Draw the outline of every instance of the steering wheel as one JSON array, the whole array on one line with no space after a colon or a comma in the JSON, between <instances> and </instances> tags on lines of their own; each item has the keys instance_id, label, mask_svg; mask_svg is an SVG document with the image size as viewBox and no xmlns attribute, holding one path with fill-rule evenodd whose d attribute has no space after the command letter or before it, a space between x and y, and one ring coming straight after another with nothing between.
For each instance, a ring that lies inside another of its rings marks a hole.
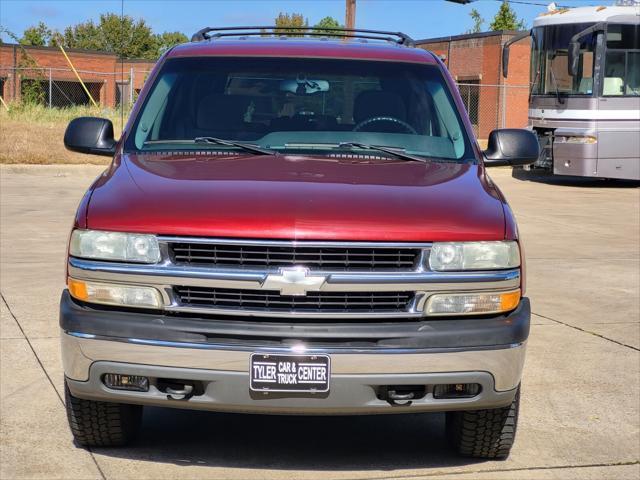
<instances>
[{"instance_id":1,"label":"steering wheel","mask_svg":"<svg viewBox=\"0 0 640 480\"><path fill-rule=\"evenodd\" d=\"M417 131L411 125L404 121L394 117L388 116L379 116L366 119L357 124L353 129L353 131L360 131L361 129L374 123L383 122L391 123L395 125L399 126L409 133L417 135Z\"/></svg>"}]
</instances>

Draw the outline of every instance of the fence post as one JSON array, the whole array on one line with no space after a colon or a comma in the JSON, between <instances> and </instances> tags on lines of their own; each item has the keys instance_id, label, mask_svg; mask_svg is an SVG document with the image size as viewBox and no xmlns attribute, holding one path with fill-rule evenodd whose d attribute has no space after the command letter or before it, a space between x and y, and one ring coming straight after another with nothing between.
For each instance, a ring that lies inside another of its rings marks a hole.
<instances>
[{"instance_id":1,"label":"fence post","mask_svg":"<svg viewBox=\"0 0 640 480\"><path fill-rule=\"evenodd\" d=\"M51 110L52 106L52 70L50 66L49 71L49 107Z\"/></svg>"},{"instance_id":2,"label":"fence post","mask_svg":"<svg viewBox=\"0 0 640 480\"><path fill-rule=\"evenodd\" d=\"M506 92L506 88L507 88L505 84L501 85L502 91L502 117L501 121L502 123L501 128L506 128L506 98L507 100Z\"/></svg>"},{"instance_id":3,"label":"fence post","mask_svg":"<svg viewBox=\"0 0 640 480\"><path fill-rule=\"evenodd\" d=\"M133 106L134 100L134 70L132 66L130 69L130 81L129 90L130 102L130 106Z\"/></svg>"}]
</instances>

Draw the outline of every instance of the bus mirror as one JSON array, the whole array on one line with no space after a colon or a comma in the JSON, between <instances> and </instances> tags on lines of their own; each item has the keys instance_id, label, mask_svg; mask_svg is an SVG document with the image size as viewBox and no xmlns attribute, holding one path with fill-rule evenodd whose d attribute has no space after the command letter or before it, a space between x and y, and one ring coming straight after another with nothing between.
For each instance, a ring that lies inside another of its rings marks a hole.
<instances>
[{"instance_id":1,"label":"bus mirror","mask_svg":"<svg viewBox=\"0 0 640 480\"><path fill-rule=\"evenodd\" d=\"M568 74L573 77L578 74L579 59L580 53L580 44L577 42L571 42L569 46L568 53Z\"/></svg>"},{"instance_id":2,"label":"bus mirror","mask_svg":"<svg viewBox=\"0 0 640 480\"><path fill-rule=\"evenodd\" d=\"M507 78L508 74L509 54L509 46L504 45L502 52L502 73L504 78Z\"/></svg>"},{"instance_id":3,"label":"bus mirror","mask_svg":"<svg viewBox=\"0 0 640 480\"><path fill-rule=\"evenodd\" d=\"M532 31L529 30L520 32L507 41L503 46L502 51L502 73L505 78L508 76L509 52L510 46L513 44L531 36Z\"/></svg>"}]
</instances>

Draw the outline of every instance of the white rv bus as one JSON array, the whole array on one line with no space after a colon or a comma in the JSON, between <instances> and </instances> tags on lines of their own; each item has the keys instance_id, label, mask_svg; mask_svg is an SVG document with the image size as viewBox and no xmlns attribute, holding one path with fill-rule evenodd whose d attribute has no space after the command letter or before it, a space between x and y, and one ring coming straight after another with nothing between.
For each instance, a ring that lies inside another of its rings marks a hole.
<instances>
[{"instance_id":1,"label":"white rv bus","mask_svg":"<svg viewBox=\"0 0 640 480\"><path fill-rule=\"evenodd\" d=\"M640 2L625 0L613 6L585 7L566 9L553 8L536 18L532 29L509 41L503 50L503 75L508 75L509 45L527 36L531 36L531 85L529 105L529 127L539 136L542 155L533 166L564 175L640 180Z\"/></svg>"}]
</instances>

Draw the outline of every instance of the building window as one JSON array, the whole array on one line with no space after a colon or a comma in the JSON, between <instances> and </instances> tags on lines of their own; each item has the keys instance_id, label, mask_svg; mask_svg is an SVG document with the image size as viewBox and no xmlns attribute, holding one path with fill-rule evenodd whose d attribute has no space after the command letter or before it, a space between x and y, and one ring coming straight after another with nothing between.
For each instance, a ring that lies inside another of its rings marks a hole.
<instances>
[{"instance_id":1,"label":"building window","mask_svg":"<svg viewBox=\"0 0 640 480\"><path fill-rule=\"evenodd\" d=\"M480 89L479 80L464 80L457 84L464 104L472 124L477 131L479 122L479 95Z\"/></svg>"}]
</instances>

